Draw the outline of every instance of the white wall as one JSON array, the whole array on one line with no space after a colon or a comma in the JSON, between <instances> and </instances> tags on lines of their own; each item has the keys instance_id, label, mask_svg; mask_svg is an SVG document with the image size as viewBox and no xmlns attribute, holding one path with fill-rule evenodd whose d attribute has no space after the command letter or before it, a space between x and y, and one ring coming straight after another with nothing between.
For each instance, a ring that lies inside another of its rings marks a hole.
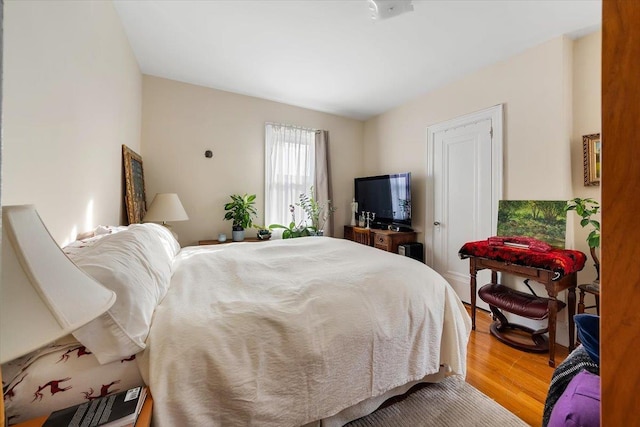
<instances>
[{"instance_id":1,"label":"white wall","mask_svg":"<svg viewBox=\"0 0 640 427\"><path fill-rule=\"evenodd\" d=\"M62 244L75 238L77 232L89 230L99 224L119 224L123 210L121 145L125 144L138 152L140 148L141 96L141 75L118 16L111 2L47 1L5 1L4 9L3 149L2 204L35 204L43 220L58 243Z\"/></svg>"},{"instance_id":2,"label":"white wall","mask_svg":"<svg viewBox=\"0 0 640 427\"><path fill-rule=\"evenodd\" d=\"M142 154L148 204L157 192L177 192L189 216L189 221L172 223L182 245L197 244L198 240L216 238L219 232L231 235L231 222L223 220L225 204L233 193L257 194L258 223L264 222L264 122L284 123L329 131L331 177L333 188L333 200L338 209L335 213L335 236L342 236L342 226L350 221L350 205L353 195L353 179L363 172L363 122L261 99L145 75L143 79ZM213 159L205 158L204 153L208 149L213 150ZM248 230L248 235L256 230Z\"/></svg>"}]
</instances>

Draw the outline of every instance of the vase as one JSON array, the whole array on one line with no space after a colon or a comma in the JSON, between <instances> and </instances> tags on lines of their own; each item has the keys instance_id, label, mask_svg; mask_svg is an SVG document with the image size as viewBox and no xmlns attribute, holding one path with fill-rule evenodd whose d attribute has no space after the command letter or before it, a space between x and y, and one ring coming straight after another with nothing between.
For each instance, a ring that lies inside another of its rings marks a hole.
<instances>
[{"instance_id":1,"label":"vase","mask_svg":"<svg viewBox=\"0 0 640 427\"><path fill-rule=\"evenodd\" d=\"M244 240L245 234L245 230L233 230L232 233L232 240L236 242L239 242Z\"/></svg>"}]
</instances>

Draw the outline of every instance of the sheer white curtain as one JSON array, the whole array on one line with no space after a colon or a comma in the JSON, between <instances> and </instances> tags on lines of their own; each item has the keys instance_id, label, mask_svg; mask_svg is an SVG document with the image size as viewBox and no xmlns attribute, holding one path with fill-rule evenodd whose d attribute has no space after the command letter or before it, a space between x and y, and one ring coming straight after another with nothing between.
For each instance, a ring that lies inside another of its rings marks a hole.
<instances>
[{"instance_id":1,"label":"sheer white curtain","mask_svg":"<svg viewBox=\"0 0 640 427\"><path fill-rule=\"evenodd\" d=\"M298 202L300 193L308 193L315 180L315 130L287 125L269 123L265 124L265 225L280 224L287 226L291 221L290 205L294 205L296 222L298 224L305 219L305 213L294 204Z\"/></svg>"}]
</instances>

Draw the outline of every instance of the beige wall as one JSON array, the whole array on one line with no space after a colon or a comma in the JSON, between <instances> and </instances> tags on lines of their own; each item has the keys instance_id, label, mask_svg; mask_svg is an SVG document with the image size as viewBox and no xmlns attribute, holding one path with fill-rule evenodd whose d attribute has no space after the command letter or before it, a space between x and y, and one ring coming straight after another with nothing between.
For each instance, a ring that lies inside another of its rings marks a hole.
<instances>
[{"instance_id":1,"label":"beige wall","mask_svg":"<svg viewBox=\"0 0 640 427\"><path fill-rule=\"evenodd\" d=\"M598 31L575 41L574 46L573 91L573 130L571 138L572 176L573 197L590 198L600 201L600 186L584 186L582 136L601 132L601 46L602 32ZM589 255L589 248L586 241L589 229L583 229L575 220L575 247ZM585 269L578 274L582 283L589 283L597 276L590 255ZM574 219L578 217L574 213Z\"/></svg>"},{"instance_id":2,"label":"beige wall","mask_svg":"<svg viewBox=\"0 0 640 427\"><path fill-rule=\"evenodd\" d=\"M122 212L121 143L139 151L141 112L141 74L113 5L109 2L4 1L3 153L2 204L35 204L43 220L58 243L62 244L75 238L77 232L90 229L99 224L119 224Z\"/></svg>"},{"instance_id":3,"label":"beige wall","mask_svg":"<svg viewBox=\"0 0 640 427\"><path fill-rule=\"evenodd\" d=\"M257 194L258 223L264 222L264 122L283 123L328 130L330 134L330 156L333 199L338 210L335 214L335 234L342 237L342 226L350 220L350 203L353 196L353 179L363 171L363 122L274 102L145 75L143 79L142 153L148 203L157 192L177 192L190 218L188 221L174 223L173 227L182 245L193 244L202 239L217 238L218 233L231 234L231 222L223 220L225 203L233 193ZM208 149L213 150L213 159L205 158L204 153Z\"/></svg>"}]
</instances>

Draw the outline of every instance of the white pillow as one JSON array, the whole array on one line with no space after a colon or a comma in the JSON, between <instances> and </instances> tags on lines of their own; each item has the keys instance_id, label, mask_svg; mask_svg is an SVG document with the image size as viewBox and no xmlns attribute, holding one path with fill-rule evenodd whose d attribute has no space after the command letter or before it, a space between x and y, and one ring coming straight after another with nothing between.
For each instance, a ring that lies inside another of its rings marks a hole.
<instances>
[{"instance_id":1,"label":"white pillow","mask_svg":"<svg viewBox=\"0 0 640 427\"><path fill-rule=\"evenodd\" d=\"M97 226L95 229L88 232L82 233L77 236L77 240L71 242L63 248L64 253L71 257L76 253L84 251L88 246L92 246L99 240L107 235L121 231L126 230L127 226Z\"/></svg>"},{"instance_id":2,"label":"white pillow","mask_svg":"<svg viewBox=\"0 0 640 427\"><path fill-rule=\"evenodd\" d=\"M125 230L116 233L105 235L80 251L75 251L68 255L79 267L117 295L116 302L106 313L84 326L73 332L74 337L93 353L101 364L128 357L143 350L155 308L165 295L169 286L173 259L181 248L170 231L164 227L156 224L133 224Z\"/></svg>"}]
</instances>

